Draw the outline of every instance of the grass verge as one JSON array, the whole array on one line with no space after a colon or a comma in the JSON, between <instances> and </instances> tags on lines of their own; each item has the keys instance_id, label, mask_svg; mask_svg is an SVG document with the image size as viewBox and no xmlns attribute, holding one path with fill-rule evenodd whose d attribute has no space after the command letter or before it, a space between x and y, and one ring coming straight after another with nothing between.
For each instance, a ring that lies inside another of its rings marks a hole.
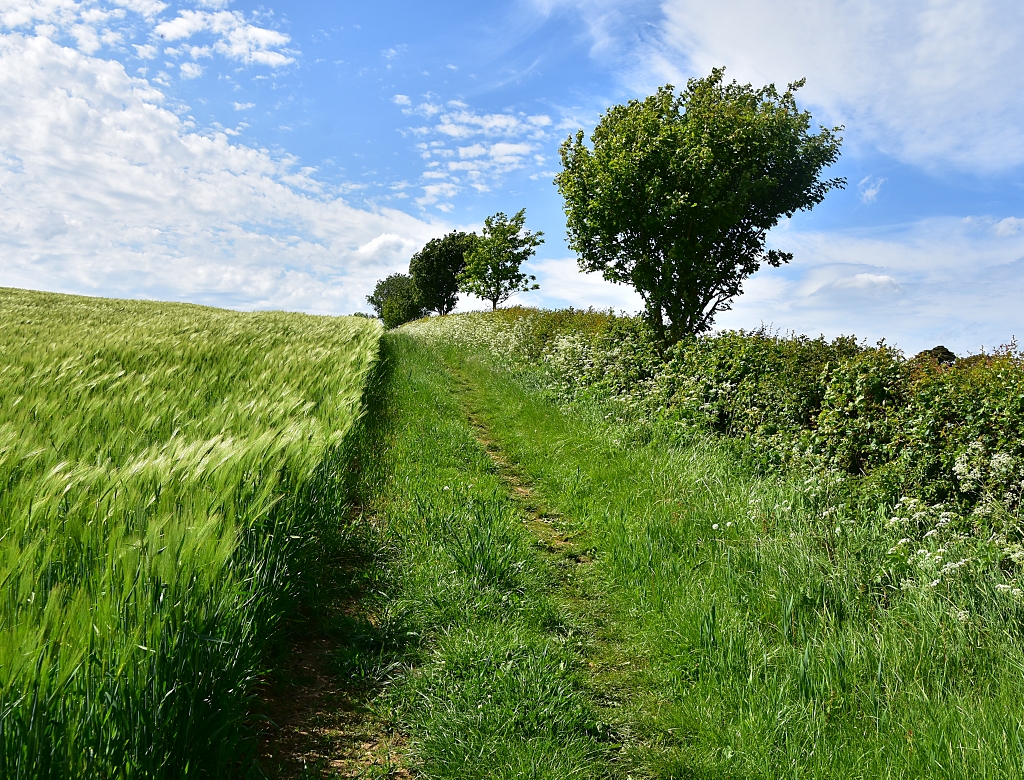
<instances>
[{"instance_id":1,"label":"grass verge","mask_svg":"<svg viewBox=\"0 0 1024 780\"><path fill-rule=\"evenodd\" d=\"M605 422L599 406L558 409L530 384L530 375L512 376L479 355L449 349L448 365L468 382L473 405L496 442L576 534L576 543L595 558L591 588L621 644L597 671L597 684L618 687L618 731L632 735L624 757L634 775L665 778L921 778L1009 778L1022 776L1024 764L1024 652L1021 640L1022 614L996 593L981 566L977 578L960 578L957 588L905 588L886 578L885 507L837 516L827 486L788 475L758 475L734 447L716 438L698 439L682 447L662 441L631 441L626 430Z\"/></svg>"}]
</instances>

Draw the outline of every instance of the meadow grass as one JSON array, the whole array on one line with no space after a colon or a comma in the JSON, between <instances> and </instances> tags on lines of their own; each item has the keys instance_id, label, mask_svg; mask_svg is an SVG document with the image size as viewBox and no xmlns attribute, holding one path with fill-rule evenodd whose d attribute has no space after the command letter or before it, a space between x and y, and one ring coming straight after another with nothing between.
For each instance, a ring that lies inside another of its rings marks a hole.
<instances>
[{"instance_id":1,"label":"meadow grass","mask_svg":"<svg viewBox=\"0 0 1024 780\"><path fill-rule=\"evenodd\" d=\"M373 638L358 652L346 651L342 661L348 674L365 667L387 681L374 705L408 736L409 765L423 778L566 778L603 776L608 745L587 689L586 661L589 639L571 619L559 599L559 574L547 561L523 522L523 513L468 423L458 384L434 348L398 333L384 337L384 365L360 444L360 494L367 524L377 528L382 563L382 592L373 606Z\"/></svg>"},{"instance_id":2,"label":"meadow grass","mask_svg":"<svg viewBox=\"0 0 1024 780\"><path fill-rule=\"evenodd\" d=\"M497 366L488 349L439 345L451 369L468 380L473 406L505 453L527 475L546 502L563 515L594 559L589 589L620 643L604 664L621 706L614 721L620 731L634 735L621 766L631 775L665 778L1014 778L1024 776L1024 612L980 539L966 563L928 583L892 578L894 533L891 506L847 504L822 476L762 472L737 443L715 436L697 436L682 444L654 434L636 438L598 403L554 404L542 378ZM930 539L917 554L933 556L943 566L938 540Z\"/></svg>"},{"instance_id":3,"label":"meadow grass","mask_svg":"<svg viewBox=\"0 0 1024 780\"><path fill-rule=\"evenodd\" d=\"M289 602L314 586L324 546L333 537L348 490L348 441L361 409L363 387L377 356L380 327L366 320L277 313L242 314L194 306L93 299L0 289L0 777L18 778L223 776L246 769L242 724L268 637Z\"/></svg>"}]
</instances>

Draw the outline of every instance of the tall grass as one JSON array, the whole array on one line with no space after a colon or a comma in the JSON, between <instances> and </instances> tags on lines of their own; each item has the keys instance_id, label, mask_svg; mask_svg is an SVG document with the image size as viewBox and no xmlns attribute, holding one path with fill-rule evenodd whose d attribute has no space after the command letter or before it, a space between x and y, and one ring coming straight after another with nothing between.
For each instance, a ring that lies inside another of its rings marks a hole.
<instances>
[{"instance_id":1,"label":"tall grass","mask_svg":"<svg viewBox=\"0 0 1024 780\"><path fill-rule=\"evenodd\" d=\"M379 328L369 321L274 313L242 314L184 305L110 301L0 289L0 777L15 778L224 776L242 765L240 720L244 715L265 642L281 610L309 581L319 547L345 497L346 438L359 413L363 385L376 357Z\"/></svg>"}]
</instances>

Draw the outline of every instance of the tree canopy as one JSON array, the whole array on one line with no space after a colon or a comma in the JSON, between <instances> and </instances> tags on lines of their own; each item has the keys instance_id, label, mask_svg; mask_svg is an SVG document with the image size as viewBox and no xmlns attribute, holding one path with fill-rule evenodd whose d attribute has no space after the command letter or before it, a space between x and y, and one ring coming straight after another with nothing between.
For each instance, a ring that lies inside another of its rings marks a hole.
<instances>
[{"instance_id":1,"label":"tree canopy","mask_svg":"<svg viewBox=\"0 0 1024 780\"><path fill-rule=\"evenodd\" d=\"M789 253L765 249L766 234L782 218L817 205L832 188L845 186L844 178L821 179L822 170L839 159L841 127L810 132L811 115L797 109L794 94L805 82L796 82L780 95L773 84L759 89L723 80L724 69L714 69L709 77L690 80L681 94L668 84L651 97L612 107L603 116L591 137L592 149L585 144L583 130L568 138L560 148L563 170L554 179L564 199L570 248L578 253L581 271L602 273L609 281L631 284L645 300L646 315L662 345L710 328L716 313L728 309L733 298L741 292L743 280L766 263L776 267L792 259Z\"/></svg>"},{"instance_id":2,"label":"tree canopy","mask_svg":"<svg viewBox=\"0 0 1024 780\"><path fill-rule=\"evenodd\" d=\"M411 276L405 274L395 273L378 282L372 294L367 296L367 300L384 323L385 327L390 329L423 316L424 310L419 298L419 293Z\"/></svg>"},{"instance_id":3,"label":"tree canopy","mask_svg":"<svg viewBox=\"0 0 1024 780\"><path fill-rule=\"evenodd\" d=\"M476 234L454 231L441 238L429 241L421 250L412 257L409 268L410 274L414 281L424 309L443 315L453 310L458 300L458 277L465 267L465 257L474 247L477 239Z\"/></svg>"},{"instance_id":4,"label":"tree canopy","mask_svg":"<svg viewBox=\"0 0 1024 780\"><path fill-rule=\"evenodd\" d=\"M484 228L473 249L466 258L466 265L459 277L460 290L491 302L493 310L515 293L538 289L535 276L525 274L521 269L521 264L535 254L536 248L543 243L542 232L525 230L525 209L521 209L511 219L501 212L486 218Z\"/></svg>"}]
</instances>

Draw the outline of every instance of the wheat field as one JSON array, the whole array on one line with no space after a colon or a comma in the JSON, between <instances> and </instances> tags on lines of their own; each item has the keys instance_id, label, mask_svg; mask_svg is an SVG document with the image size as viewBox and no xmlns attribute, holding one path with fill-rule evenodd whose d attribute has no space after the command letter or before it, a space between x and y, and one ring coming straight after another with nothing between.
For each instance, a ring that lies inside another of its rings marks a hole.
<instances>
[{"instance_id":1,"label":"wheat field","mask_svg":"<svg viewBox=\"0 0 1024 780\"><path fill-rule=\"evenodd\" d=\"M346 441L360 413L364 386L377 358L380 327L370 320L281 313L239 313L188 305L94 299L0 289L0 776L7 778L82 777L174 777L223 775L238 766L241 730L268 637L298 591L311 586L323 535L330 533L345 502Z\"/></svg>"}]
</instances>

